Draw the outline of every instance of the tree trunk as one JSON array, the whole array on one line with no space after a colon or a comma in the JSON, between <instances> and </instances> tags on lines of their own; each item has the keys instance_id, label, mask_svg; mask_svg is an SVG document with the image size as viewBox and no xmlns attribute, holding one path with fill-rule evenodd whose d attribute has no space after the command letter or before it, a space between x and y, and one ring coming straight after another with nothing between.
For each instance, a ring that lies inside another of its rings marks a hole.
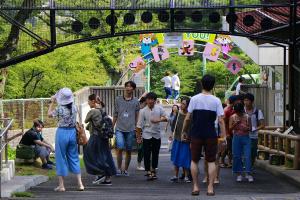
<instances>
[{"instance_id":1,"label":"tree trunk","mask_svg":"<svg viewBox=\"0 0 300 200\"><path fill-rule=\"evenodd\" d=\"M19 39L20 31L19 27L15 25L12 25L11 28L9 35L7 39L2 47L0 47L0 61L3 60L7 60L11 58L11 54L16 50ZM2 118L3 116L3 107L2 100L4 96L5 89L5 85L7 78L8 72L8 68L3 68L5 69L1 69L0 73L0 114ZM30 17L30 15L32 12L32 10L19 10L19 11L14 18L17 21L21 24L24 25L26 20ZM33 6L34 4L34 0L24 0L22 4L22 8L29 5ZM1 3L2 4L5 2L2 0Z\"/></svg>"}]
</instances>

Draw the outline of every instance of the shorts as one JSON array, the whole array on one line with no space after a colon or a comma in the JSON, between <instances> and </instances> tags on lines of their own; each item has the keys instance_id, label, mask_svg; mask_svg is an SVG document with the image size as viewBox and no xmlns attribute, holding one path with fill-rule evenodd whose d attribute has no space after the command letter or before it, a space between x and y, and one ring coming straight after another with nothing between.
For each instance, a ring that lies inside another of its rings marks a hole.
<instances>
[{"instance_id":1,"label":"shorts","mask_svg":"<svg viewBox=\"0 0 300 200\"><path fill-rule=\"evenodd\" d=\"M216 161L216 157L218 150L218 139L216 138L198 139L191 138L191 147L192 161L197 162L199 162L201 155L202 151L202 147L204 147L205 156L205 160L208 162L214 162Z\"/></svg>"},{"instance_id":2,"label":"shorts","mask_svg":"<svg viewBox=\"0 0 300 200\"><path fill-rule=\"evenodd\" d=\"M133 131L129 132L125 132L119 131L117 129L116 134L116 147L117 149L130 151L132 150L133 142L133 141L135 137L135 132Z\"/></svg>"},{"instance_id":3,"label":"shorts","mask_svg":"<svg viewBox=\"0 0 300 200\"><path fill-rule=\"evenodd\" d=\"M44 146L37 145L36 144L34 149L35 155L36 157L47 158L50 154L51 150L48 148Z\"/></svg>"}]
</instances>

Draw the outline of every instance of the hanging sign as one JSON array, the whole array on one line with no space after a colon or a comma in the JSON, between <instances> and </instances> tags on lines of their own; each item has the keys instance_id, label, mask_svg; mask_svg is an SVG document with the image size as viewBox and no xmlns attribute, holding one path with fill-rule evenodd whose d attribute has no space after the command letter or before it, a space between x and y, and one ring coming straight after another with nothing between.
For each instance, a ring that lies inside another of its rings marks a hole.
<instances>
[{"instance_id":1,"label":"hanging sign","mask_svg":"<svg viewBox=\"0 0 300 200\"><path fill-rule=\"evenodd\" d=\"M220 45L222 49L223 57L225 59L229 58L228 54L232 49L232 44L231 46L232 41L230 36L229 35L219 34L218 34L215 41L215 44Z\"/></svg>"},{"instance_id":2,"label":"hanging sign","mask_svg":"<svg viewBox=\"0 0 300 200\"><path fill-rule=\"evenodd\" d=\"M230 72L235 75L236 74L241 70L244 64L241 60L235 57L232 57L225 65Z\"/></svg>"},{"instance_id":3,"label":"hanging sign","mask_svg":"<svg viewBox=\"0 0 300 200\"><path fill-rule=\"evenodd\" d=\"M215 62L215 60L216 62L218 58L221 51L221 47L218 46L210 43L207 43L204 50L203 55L208 59Z\"/></svg>"},{"instance_id":4,"label":"hanging sign","mask_svg":"<svg viewBox=\"0 0 300 200\"><path fill-rule=\"evenodd\" d=\"M164 34L165 33L159 33L155 34L155 35L159 45L161 45L165 43Z\"/></svg>"},{"instance_id":5,"label":"hanging sign","mask_svg":"<svg viewBox=\"0 0 300 200\"><path fill-rule=\"evenodd\" d=\"M144 59L148 60L153 58L151 51L151 47L152 47L158 44L158 42L156 38L155 39L155 34L149 33L151 34L140 34L141 50L141 54L143 55Z\"/></svg>"},{"instance_id":6,"label":"hanging sign","mask_svg":"<svg viewBox=\"0 0 300 200\"><path fill-rule=\"evenodd\" d=\"M215 39L216 35L217 34L201 33L183 33L183 40L195 40L200 41L213 43Z\"/></svg>"},{"instance_id":7,"label":"hanging sign","mask_svg":"<svg viewBox=\"0 0 300 200\"><path fill-rule=\"evenodd\" d=\"M169 53L167 49L168 48L163 47L165 46L159 45L156 47L151 48L151 51L154 58L155 62L160 62L158 61L164 60L169 58Z\"/></svg>"},{"instance_id":8,"label":"hanging sign","mask_svg":"<svg viewBox=\"0 0 300 200\"><path fill-rule=\"evenodd\" d=\"M169 48L180 48L183 40L182 39L182 34L180 33L165 33L164 36L164 42L166 47Z\"/></svg>"},{"instance_id":9,"label":"hanging sign","mask_svg":"<svg viewBox=\"0 0 300 200\"><path fill-rule=\"evenodd\" d=\"M137 73L143 69L145 69L146 65L145 61L140 57L137 57L136 59L132 61L129 65L129 68L136 73Z\"/></svg>"},{"instance_id":10,"label":"hanging sign","mask_svg":"<svg viewBox=\"0 0 300 200\"><path fill-rule=\"evenodd\" d=\"M183 41L181 46L178 50L178 54L182 56L193 56L194 54L194 41L192 40L186 40L188 41Z\"/></svg>"}]
</instances>

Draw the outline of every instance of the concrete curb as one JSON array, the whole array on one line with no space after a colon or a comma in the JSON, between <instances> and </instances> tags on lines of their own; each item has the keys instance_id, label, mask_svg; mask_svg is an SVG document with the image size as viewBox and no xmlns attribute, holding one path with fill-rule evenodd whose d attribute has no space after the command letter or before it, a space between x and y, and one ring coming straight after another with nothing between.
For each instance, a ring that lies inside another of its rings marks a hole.
<instances>
[{"instance_id":1,"label":"concrete curb","mask_svg":"<svg viewBox=\"0 0 300 200\"><path fill-rule=\"evenodd\" d=\"M5 182L1 184L1 197L11 197L12 193L17 192L23 192L34 186L38 185L44 182L48 181L49 177L41 175L36 175L32 176L16 176L9 181Z\"/></svg>"},{"instance_id":2,"label":"concrete curb","mask_svg":"<svg viewBox=\"0 0 300 200\"><path fill-rule=\"evenodd\" d=\"M294 170L288 169L284 167L280 166L272 165L269 164L269 161L259 160L257 160L255 164L258 167L280 178L284 179L297 187L299 187L300 189L300 170Z\"/></svg>"}]
</instances>

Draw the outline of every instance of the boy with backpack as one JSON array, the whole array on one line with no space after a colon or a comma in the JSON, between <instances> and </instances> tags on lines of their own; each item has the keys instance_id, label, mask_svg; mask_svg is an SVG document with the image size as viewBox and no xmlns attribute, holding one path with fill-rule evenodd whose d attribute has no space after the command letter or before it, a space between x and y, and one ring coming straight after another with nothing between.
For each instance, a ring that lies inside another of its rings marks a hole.
<instances>
[{"instance_id":1,"label":"boy with backpack","mask_svg":"<svg viewBox=\"0 0 300 200\"><path fill-rule=\"evenodd\" d=\"M258 109L254 106L254 95L250 93L248 93L244 95L244 99L245 111L251 119L251 123L252 125L249 136L250 136L251 142L251 157L252 169L253 167L257 156L258 142L258 131L264 128L264 117L262 111Z\"/></svg>"}]
</instances>

